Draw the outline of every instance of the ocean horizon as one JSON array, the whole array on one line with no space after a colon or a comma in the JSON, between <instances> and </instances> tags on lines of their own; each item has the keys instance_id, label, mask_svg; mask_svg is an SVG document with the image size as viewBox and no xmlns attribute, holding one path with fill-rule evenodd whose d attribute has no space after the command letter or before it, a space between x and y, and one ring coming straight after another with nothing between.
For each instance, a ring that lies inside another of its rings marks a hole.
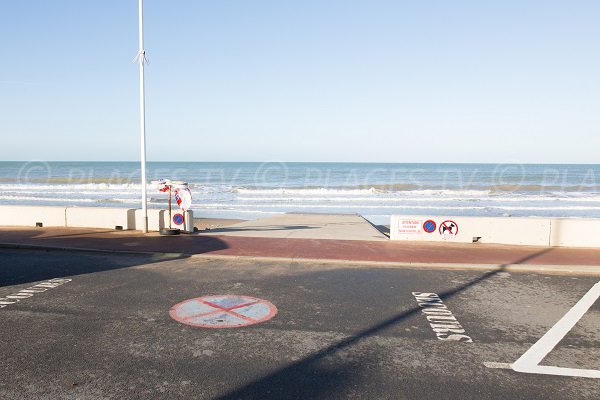
<instances>
[{"instance_id":1,"label":"ocean horizon","mask_svg":"<svg viewBox=\"0 0 600 400\"><path fill-rule=\"evenodd\" d=\"M147 162L147 181L165 178L187 181L193 194L193 209L195 217L254 219L287 212L358 213L377 224L387 224L392 214L479 216L582 217L600 218L600 164L506 164L454 163L425 164L415 163L260 162ZM0 165L0 199L2 204L117 207L140 208L141 204L140 162L87 161L2 161ZM152 208L166 207L168 196L158 191L157 185L148 184L148 206Z\"/></svg>"}]
</instances>

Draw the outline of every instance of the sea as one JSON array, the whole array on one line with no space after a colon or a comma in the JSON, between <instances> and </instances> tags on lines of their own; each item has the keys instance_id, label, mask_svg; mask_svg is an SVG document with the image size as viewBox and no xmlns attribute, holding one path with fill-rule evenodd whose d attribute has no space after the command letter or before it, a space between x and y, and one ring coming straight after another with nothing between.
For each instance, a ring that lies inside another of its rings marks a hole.
<instances>
[{"instance_id":1,"label":"sea","mask_svg":"<svg viewBox=\"0 0 600 400\"><path fill-rule=\"evenodd\" d=\"M167 207L167 195L150 181L166 178L188 182L193 198L194 217L253 219L284 213L358 213L376 224L389 224L391 214L416 215L571 217L600 217L600 165L516 164L433 164L264 162L260 163L224 162L148 162L147 167L148 208ZM24 161L20 162L0 162L0 205L43 205L141 208L140 162L64 162Z\"/></svg>"}]
</instances>

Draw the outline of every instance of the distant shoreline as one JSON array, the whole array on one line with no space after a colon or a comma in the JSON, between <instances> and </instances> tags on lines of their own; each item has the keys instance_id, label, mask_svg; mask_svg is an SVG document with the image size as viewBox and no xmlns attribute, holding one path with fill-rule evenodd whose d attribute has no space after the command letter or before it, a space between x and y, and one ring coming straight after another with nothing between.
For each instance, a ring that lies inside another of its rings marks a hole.
<instances>
[{"instance_id":1,"label":"distant shoreline","mask_svg":"<svg viewBox=\"0 0 600 400\"><path fill-rule=\"evenodd\" d=\"M566 163L556 162L549 163L545 162L463 162L418 162L376 161L281 161L277 160L263 161L175 161L154 160L146 162L149 164L226 164L230 165L235 164L253 164L258 165L274 163L288 164L299 165L297 164L330 165L334 164L347 165L408 165L441 166L448 165L455 166L485 166L508 165L541 166L600 166L600 163L576 163L570 162ZM98 160L50 160L37 159L33 160L0 160L0 164L17 163L24 164L34 162L38 162L62 164L112 164L119 163L140 165L140 161Z\"/></svg>"},{"instance_id":2,"label":"distant shoreline","mask_svg":"<svg viewBox=\"0 0 600 400\"><path fill-rule=\"evenodd\" d=\"M219 162L149 162L147 177L149 181L165 178L187 181L193 197L191 209L199 216L207 216L228 220L253 220L283 213L353 213L363 215L376 225L386 225L393 214L475 216L484 217L559 217L600 218L600 166L500 164L357 163ZM141 206L140 166L138 162L55 162L33 161L25 163L0 161L0 201L6 205L53 205L115 207L135 208ZM166 208L167 195L158 191L157 185L147 185L147 204L149 208Z\"/></svg>"}]
</instances>

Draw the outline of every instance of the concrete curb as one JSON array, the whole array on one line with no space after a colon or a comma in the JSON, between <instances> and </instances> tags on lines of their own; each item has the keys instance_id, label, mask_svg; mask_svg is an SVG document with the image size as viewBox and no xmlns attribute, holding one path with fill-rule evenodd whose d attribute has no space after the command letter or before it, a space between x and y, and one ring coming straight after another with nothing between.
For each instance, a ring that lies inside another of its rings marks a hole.
<instances>
[{"instance_id":1,"label":"concrete curb","mask_svg":"<svg viewBox=\"0 0 600 400\"><path fill-rule=\"evenodd\" d=\"M109 254L140 255L154 255L172 258L189 257L189 254L181 253L158 252L146 251L124 250L116 250L98 249L88 248L70 247L62 246L40 245L13 243L0 243L0 249L34 250L63 251L88 252Z\"/></svg>"},{"instance_id":2,"label":"concrete curb","mask_svg":"<svg viewBox=\"0 0 600 400\"><path fill-rule=\"evenodd\" d=\"M230 260L259 261L272 261L306 263L337 264L356 268L363 266L386 268L434 269L437 270L478 270L487 271L494 270L510 272L532 272L550 274L560 274L600 276L600 266L570 265L546 265L524 264L479 264L457 263L421 263L405 262L365 261L334 259L298 258L251 256L225 255L198 254L189 256L194 258Z\"/></svg>"},{"instance_id":3,"label":"concrete curb","mask_svg":"<svg viewBox=\"0 0 600 400\"><path fill-rule=\"evenodd\" d=\"M347 267L357 268L365 266L383 268L399 268L445 270L469 270L517 272L530 273L581 275L600 276L600 266L572 265L546 265L524 264L479 264L457 263L429 263L370 261L335 259L301 258L231 255L199 254L175 253L126 250L115 250L80 248L60 246L39 245L10 243L0 243L0 249L43 250L72 251L111 254L148 255L155 255L171 259L184 257L221 260L266 261L277 262L314 263L338 265L342 264Z\"/></svg>"}]
</instances>

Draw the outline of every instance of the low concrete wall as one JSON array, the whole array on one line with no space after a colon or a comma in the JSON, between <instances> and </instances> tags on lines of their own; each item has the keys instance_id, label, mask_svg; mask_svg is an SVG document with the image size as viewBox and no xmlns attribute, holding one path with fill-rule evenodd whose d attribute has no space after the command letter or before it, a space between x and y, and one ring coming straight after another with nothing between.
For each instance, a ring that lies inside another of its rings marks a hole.
<instances>
[{"instance_id":1,"label":"low concrete wall","mask_svg":"<svg viewBox=\"0 0 600 400\"><path fill-rule=\"evenodd\" d=\"M169 215L168 210L148 209L148 229L151 231L157 231L163 228L169 228ZM180 213L184 215L184 224L180 225L176 225L172 221L171 226L173 228L178 228L185 232L190 233L194 232L193 217L193 212L188 210L184 213L178 210L172 212L172 218L175 214ZM143 218L143 210L139 209L135 209L135 223L132 229L143 230L144 223Z\"/></svg>"},{"instance_id":2,"label":"low concrete wall","mask_svg":"<svg viewBox=\"0 0 600 400\"><path fill-rule=\"evenodd\" d=\"M44 227L73 227L114 229L118 226L126 230L136 229L141 231L144 227L142 209L136 209L101 207L51 207L29 206L0 206L0 226L28 226L35 227L37 223L42 223ZM169 226L169 220L168 211L155 209L148 209L148 227L150 231L156 231ZM193 232L193 211L185 211L184 216L184 224L177 226L173 222L172 226L189 233ZM182 212L173 210L173 215Z\"/></svg>"},{"instance_id":3,"label":"low concrete wall","mask_svg":"<svg viewBox=\"0 0 600 400\"><path fill-rule=\"evenodd\" d=\"M151 231L157 231L164 227L164 215L166 212L165 210L151 209L147 209L148 221L148 229ZM135 222L134 229L139 230L144 230L143 210L139 209L135 209Z\"/></svg>"},{"instance_id":4,"label":"low concrete wall","mask_svg":"<svg viewBox=\"0 0 600 400\"><path fill-rule=\"evenodd\" d=\"M65 227L66 209L65 207L55 207L49 206L45 207L21 206L0 206L0 225L7 226L28 226L35 227L37 223L42 223L44 227Z\"/></svg>"},{"instance_id":5,"label":"low concrete wall","mask_svg":"<svg viewBox=\"0 0 600 400\"><path fill-rule=\"evenodd\" d=\"M513 244L524 245L536 245L549 246L550 220L534 218L500 218L442 216L438 217L424 216L403 216L393 215L390 228L391 240L434 241L448 241L464 243L471 243L475 240L481 243ZM433 221L433 224L429 223L427 227L432 232L428 232L424 224L428 221ZM444 233L444 226L447 228Z\"/></svg>"},{"instance_id":6,"label":"low concrete wall","mask_svg":"<svg viewBox=\"0 0 600 400\"><path fill-rule=\"evenodd\" d=\"M72 207L66 209L66 226L71 227L78 227L101 228L114 229L118 226L125 230L130 229L135 229L135 209L113 208L89 207Z\"/></svg>"},{"instance_id":7,"label":"low concrete wall","mask_svg":"<svg viewBox=\"0 0 600 400\"><path fill-rule=\"evenodd\" d=\"M556 246L579 247L600 247L600 220L596 219L570 219L565 218L561 219L551 219L550 246Z\"/></svg>"},{"instance_id":8,"label":"low concrete wall","mask_svg":"<svg viewBox=\"0 0 600 400\"><path fill-rule=\"evenodd\" d=\"M600 219L582 219L570 218L558 219L523 217L496 217L418 216L395 215L391 217L390 236L392 240L426 241L470 243L474 242L485 243L520 245L553 246L586 247L600 247Z\"/></svg>"}]
</instances>

